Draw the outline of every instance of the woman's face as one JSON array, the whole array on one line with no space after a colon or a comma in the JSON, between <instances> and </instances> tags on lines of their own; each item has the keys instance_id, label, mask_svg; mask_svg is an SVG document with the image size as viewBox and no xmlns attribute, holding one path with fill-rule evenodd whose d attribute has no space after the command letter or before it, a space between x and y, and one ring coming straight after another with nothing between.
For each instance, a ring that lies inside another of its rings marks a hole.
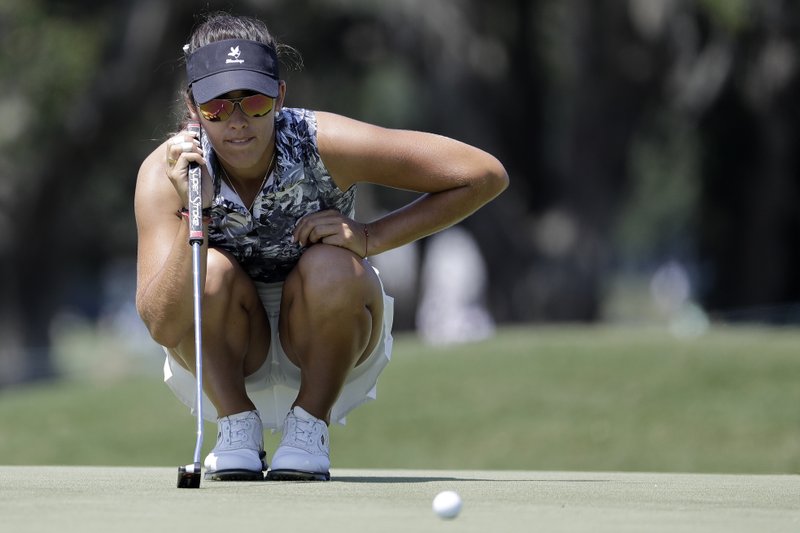
<instances>
[{"instance_id":1,"label":"woman's face","mask_svg":"<svg viewBox=\"0 0 800 533\"><path fill-rule=\"evenodd\" d=\"M268 100L272 108L259 116L250 116L243 111L242 105L252 113L252 109L248 106L248 102L239 102L234 105L232 113L224 120L209 119L199 108L191 107L190 114L199 120L218 158L230 170L238 170L243 177L251 177L247 174L263 174L269 164L272 153L271 148L274 136L275 113L279 111L285 94L285 83L281 82L278 98ZM251 91L232 91L218 97L218 99L239 99L256 94ZM263 103L265 99L261 97L256 103ZM219 114L223 117L227 114L223 112Z\"/></svg>"}]
</instances>

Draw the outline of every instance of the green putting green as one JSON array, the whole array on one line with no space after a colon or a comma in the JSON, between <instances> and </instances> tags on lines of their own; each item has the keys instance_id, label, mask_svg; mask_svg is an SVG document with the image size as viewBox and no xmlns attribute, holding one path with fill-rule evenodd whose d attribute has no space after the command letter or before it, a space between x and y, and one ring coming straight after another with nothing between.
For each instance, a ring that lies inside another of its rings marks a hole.
<instances>
[{"instance_id":1,"label":"green putting green","mask_svg":"<svg viewBox=\"0 0 800 533\"><path fill-rule=\"evenodd\" d=\"M0 467L0 513L3 531L19 533L64 531L140 533L199 531L386 532L531 532L588 531L597 532L714 532L797 531L800 526L800 476L716 475L580 472L404 470L333 469L331 482L318 483L280 482L240 483L202 482L200 489L176 489L176 468L30 467ZM461 514L449 522L434 515L431 505L437 492L454 489L464 499Z\"/></svg>"}]
</instances>

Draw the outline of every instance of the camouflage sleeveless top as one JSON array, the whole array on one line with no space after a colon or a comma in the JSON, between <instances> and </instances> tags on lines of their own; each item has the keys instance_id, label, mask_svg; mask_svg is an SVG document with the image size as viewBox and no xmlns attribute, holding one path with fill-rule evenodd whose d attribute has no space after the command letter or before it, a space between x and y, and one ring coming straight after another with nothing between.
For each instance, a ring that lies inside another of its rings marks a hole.
<instances>
[{"instance_id":1,"label":"camouflage sleeveless top","mask_svg":"<svg viewBox=\"0 0 800 533\"><path fill-rule=\"evenodd\" d=\"M327 209L334 209L352 218L354 214L355 186L343 192L335 184L321 160L317 146L317 126L314 111L285 108L276 116L276 165L255 199L251 214L233 190L222 179L219 164L207 139L203 137L203 147L215 187L215 197L212 204L208 235L209 246L227 251L234 256L254 281L265 282L282 282L298 261L304 249L292 241L292 232L298 220L305 215Z\"/></svg>"}]
</instances>

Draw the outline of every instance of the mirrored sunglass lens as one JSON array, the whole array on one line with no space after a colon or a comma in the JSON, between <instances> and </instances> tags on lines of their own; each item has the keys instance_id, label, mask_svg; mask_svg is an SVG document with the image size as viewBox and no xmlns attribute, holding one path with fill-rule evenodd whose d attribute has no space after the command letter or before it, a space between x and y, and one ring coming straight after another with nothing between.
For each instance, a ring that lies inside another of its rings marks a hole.
<instances>
[{"instance_id":1,"label":"mirrored sunglass lens","mask_svg":"<svg viewBox=\"0 0 800 533\"><path fill-rule=\"evenodd\" d=\"M226 120L232 112L234 107L233 103L227 100L221 99L214 99L199 106L202 114L208 120Z\"/></svg>"},{"instance_id":2,"label":"mirrored sunglass lens","mask_svg":"<svg viewBox=\"0 0 800 533\"><path fill-rule=\"evenodd\" d=\"M262 116L268 113L272 110L274 103L274 99L261 94L257 94L243 98L240 103L242 110L248 115L252 117L257 117Z\"/></svg>"}]
</instances>

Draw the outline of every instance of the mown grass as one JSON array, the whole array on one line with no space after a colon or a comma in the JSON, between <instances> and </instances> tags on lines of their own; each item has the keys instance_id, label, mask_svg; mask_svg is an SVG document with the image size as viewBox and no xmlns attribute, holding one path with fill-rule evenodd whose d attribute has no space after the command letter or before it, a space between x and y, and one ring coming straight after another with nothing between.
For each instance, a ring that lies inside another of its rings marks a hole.
<instances>
[{"instance_id":1,"label":"mown grass","mask_svg":"<svg viewBox=\"0 0 800 533\"><path fill-rule=\"evenodd\" d=\"M505 328L489 341L450 347L427 347L410 335L397 338L393 360L379 383L379 398L352 413L345 428L334 427L331 434L333 467L660 471L762 473L800 473L800 329L714 328L697 339L678 339L659 329L610 327ZM177 465L190 460L194 444L194 420L161 382L159 375L69 381L0 392L0 464ZM207 425L206 449L213 447L215 427ZM273 452L279 436L267 435L267 448Z\"/></svg>"}]
</instances>

